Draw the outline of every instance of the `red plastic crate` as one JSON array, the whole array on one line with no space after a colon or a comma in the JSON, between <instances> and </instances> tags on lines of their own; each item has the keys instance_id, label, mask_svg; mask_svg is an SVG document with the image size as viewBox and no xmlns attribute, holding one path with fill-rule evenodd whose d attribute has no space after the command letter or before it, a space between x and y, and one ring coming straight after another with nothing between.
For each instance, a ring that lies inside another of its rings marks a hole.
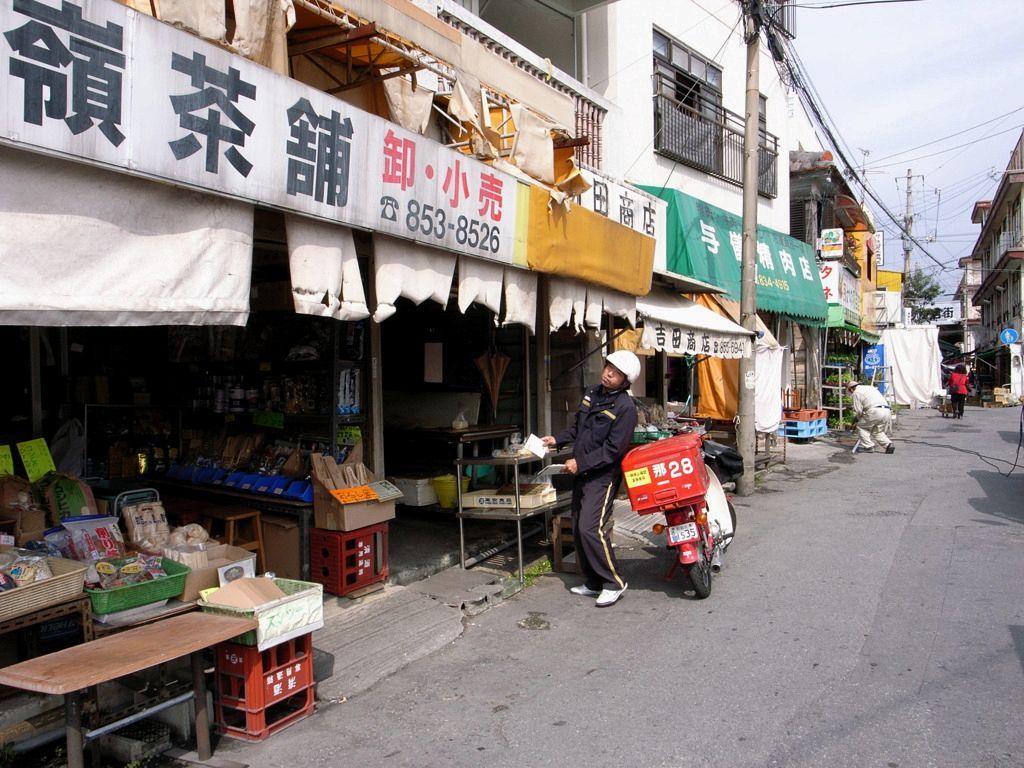
<instances>
[{"instance_id":1,"label":"red plastic crate","mask_svg":"<svg viewBox=\"0 0 1024 768\"><path fill-rule=\"evenodd\" d=\"M254 647L231 643L219 643L215 650L215 723L218 733L247 741L261 741L281 729L312 713L315 707L312 648L312 633L286 641L261 652Z\"/></svg>"},{"instance_id":2,"label":"red plastic crate","mask_svg":"<svg viewBox=\"0 0 1024 768\"><path fill-rule=\"evenodd\" d=\"M223 735L251 742L259 742L288 726L312 714L315 710L314 688L310 686L304 690L264 709L253 712L227 707L217 707L216 731Z\"/></svg>"},{"instance_id":3,"label":"red plastic crate","mask_svg":"<svg viewBox=\"0 0 1024 768\"><path fill-rule=\"evenodd\" d=\"M388 523L381 523L348 532L313 528L310 533L310 573L313 580L324 585L325 591L338 595L346 595L358 589L386 579L388 575Z\"/></svg>"},{"instance_id":4,"label":"red plastic crate","mask_svg":"<svg viewBox=\"0 0 1024 768\"><path fill-rule=\"evenodd\" d=\"M638 514L649 514L694 503L704 497L708 484L707 471L701 455L701 439L698 434L685 433L632 449L621 461L628 496L633 510Z\"/></svg>"},{"instance_id":5,"label":"red plastic crate","mask_svg":"<svg viewBox=\"0 0 1024 768\"><path fill-rule=\"evenodd\" d=\"M312 632L294 639L285 641L261 652L256 647L227 642L218 644L215 651L215 682L219 705L249 712L258 712L314 685L312 654Z\"/></svg>"}]
</instances>

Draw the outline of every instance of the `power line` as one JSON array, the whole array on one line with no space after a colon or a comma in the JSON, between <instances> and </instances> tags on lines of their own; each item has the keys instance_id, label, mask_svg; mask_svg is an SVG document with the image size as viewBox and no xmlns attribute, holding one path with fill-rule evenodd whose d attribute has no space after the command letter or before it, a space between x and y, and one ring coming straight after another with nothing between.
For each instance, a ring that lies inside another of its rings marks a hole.
<instances>
[{"instance_id":1,"label":"power line","mask_svg":"<svg viewBox=\"0 0 1024 768\"><path fill-rule=\"evenodd\" d=\"M873 165L871 170L876 170L905 164L911 162L941 155L961 148L973 146L982 141L1007 133L1024 128L1024 124L1019 124L998 132L990 134L981 138L932 153L909 158L892 163Z\"/></svg>"},{"instance_id":2,"label":"power line","mask_svg":"<svg viewBox=\"0 0 1024 768\"><path fill-rule=\"evenodd\" d=\"M876 159L875 163L892 158L900 156L949 139L966 133L1024 110L1024 104L1022 106L1010 111L962 130L934 140L894 153Z\"/></svg>"},{"instance_id":3,"label":"power line","mask_svg":"<svg viewBox=\"0 0 1024 768\"><path fill-rule=\"evenodd\" d=\"M819 125L833 145L839 158L845 166L847 176L856 181L868 197L872 199L906 237L912 242L930 259L941 267L944 271L949 270L919 242L903 225L874 190L860 175L853 164L846 156L830 126L826 122L818 105L815 101L805 83L806 73L792 45L788 40L786 46L788 54L784 60L796 69L792 71L794 84L806 100L808 106Z\"/></svg>"}]
</instances>

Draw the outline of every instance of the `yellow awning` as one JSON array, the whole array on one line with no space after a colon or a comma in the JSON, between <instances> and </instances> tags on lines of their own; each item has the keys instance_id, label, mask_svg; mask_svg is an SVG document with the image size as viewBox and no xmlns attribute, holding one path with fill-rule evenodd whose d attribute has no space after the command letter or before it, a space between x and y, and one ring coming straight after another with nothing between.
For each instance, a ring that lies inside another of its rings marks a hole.
<instances>
[{"instance_id":1,"label":"yellow awning","mask_svg":"<svg viewBox=\"0 0 1024 768\"><path fill-rule=\"evenodd\" d=\"M527 263L530 269L540 272L575 278L637 296L647 295L651 285L655 242L653 238L635 231L611 219L578 206L572 206L568 213L562 206L549 206L550 194L543 188L531 187L526 249Z\"/></svg>"}]
</instances>

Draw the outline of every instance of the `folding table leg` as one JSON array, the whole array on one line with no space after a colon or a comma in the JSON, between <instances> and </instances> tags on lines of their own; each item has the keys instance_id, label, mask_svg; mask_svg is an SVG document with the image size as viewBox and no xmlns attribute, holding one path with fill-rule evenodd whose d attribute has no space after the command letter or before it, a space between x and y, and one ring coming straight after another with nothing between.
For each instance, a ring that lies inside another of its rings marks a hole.
<instances>
[{"instance_id":1,"label":"folding table leg","mask_svg":"<svg viewBox=\"0 0 1024 768\"><path fill-rule=\"evenodd\" d=\"M81 698L81 691L65 694L65 718L67 757L68 768L84 768Z\"/></svg>"},{"instance_id":2,"label":"folding table leg","mask_svg":"<svg viewBox=\"0 0 1024 768\"><path fill-rule=\"evenodd\" d=\"M210 722L207 702L203 654L202 650L193 652L190 656L193 681L193 691L195 706L195 724L197 751L197 755L200 761L206 761L211 757L212 753L210 738Z\"/></svg>"}]
</instances>

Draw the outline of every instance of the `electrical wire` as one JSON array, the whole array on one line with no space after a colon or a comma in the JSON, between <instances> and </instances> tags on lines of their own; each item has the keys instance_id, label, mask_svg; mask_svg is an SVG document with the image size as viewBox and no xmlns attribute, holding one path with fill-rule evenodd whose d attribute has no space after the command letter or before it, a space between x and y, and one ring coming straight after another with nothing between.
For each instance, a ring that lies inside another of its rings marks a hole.
<instances>
[{"instance_id":1,"label":"electrical wire","mask_svg":"<svg viewBox=\"0 0 1024 768\"><path fill-rule=\"evenodd\" d=\"M1012 463L1008 460L995 457L986 456L977 451L959 448L950 445L910 439L902 439L901 442L911 444L940 448L977 457L990 466L1002 477L1009 478L1018 467L1022 448L1024 448L1024 404L1020 410L1020 418L1017 447L1015 457ZM1005 474L995 462L1012 465Z\"/></svg>"},{"instance_id":2,"label":"electrical wire","mask_svg":"<svg viewBox=\"0 0 1024 768\"><path fill-rule=\"evenodd\" d=\"M1024 110L1024 104L1022 106L1008 112L1002 114L990 119L940 138L894 153L880 157L866 167L870 169L874 167L876 163L903 155L947 140L1000 120Z\"/></svg>"},{"instance_id":3,"label":"electrical wire","mask_svg":"<svg viewBox=\"0 0 1024 768\"><path fill-rule=\"evenodd\" d=\"M813 116L835 149L839 158L845 167L845 175L854 180L898 229L900 233L916 245L926 256L945 270L948 269L937 260L903 224L868 183L857 171L844 152L840 142L832 128L825 119L822 113L822 108L812 95L808 86L809 79L791 42L787 41L786 46L787 53L786 60L791 65L794 84L804 99Z\"/></svg>"}]
</instances>

